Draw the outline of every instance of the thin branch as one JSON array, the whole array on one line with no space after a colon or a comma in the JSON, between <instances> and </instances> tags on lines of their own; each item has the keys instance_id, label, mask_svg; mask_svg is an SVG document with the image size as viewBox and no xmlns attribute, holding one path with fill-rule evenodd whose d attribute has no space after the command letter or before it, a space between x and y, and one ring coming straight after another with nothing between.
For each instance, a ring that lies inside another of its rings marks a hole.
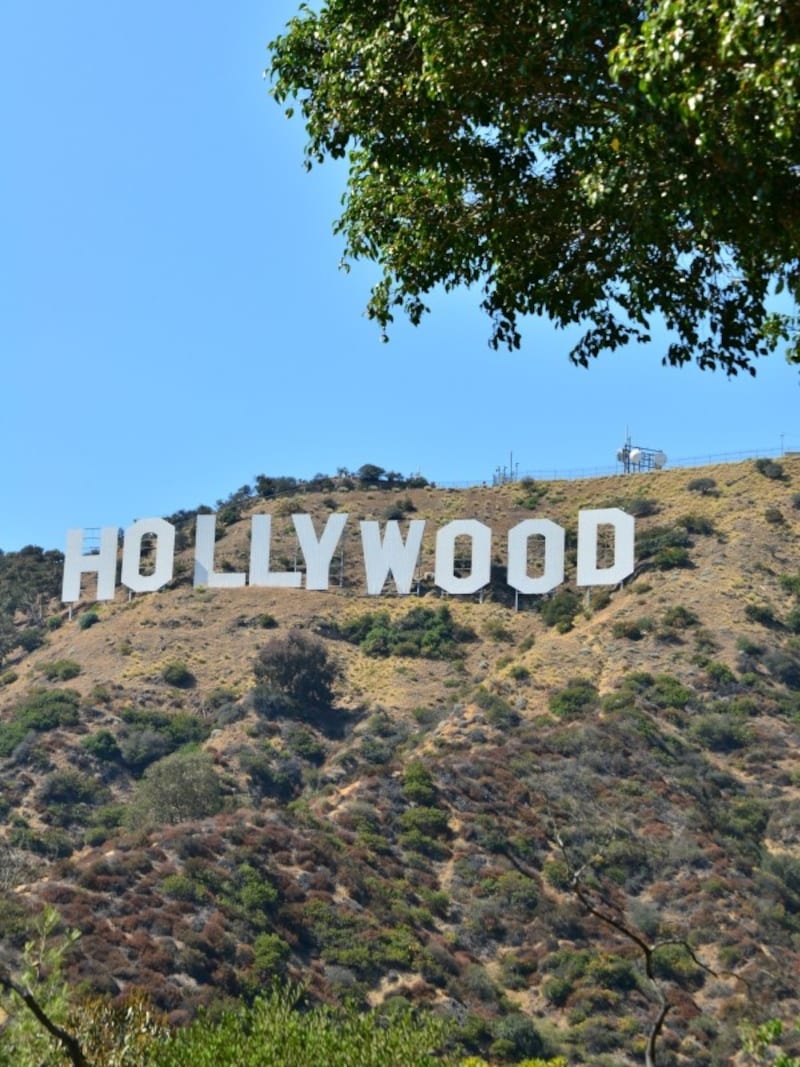
<instances>
[{"instance_id":1,"label":"thin branch","mask_svg":"<svg viewBox=\"0 0 800 1067\"><path fill-rule=\"evenodd\" d=\"M0 985L3 989L12 991L19 996L37 1020L64 1048L74 1067L91 1067L86 1059L77 1038L56 1024L46 1013L29 989L20 985L4 970L0 969Z\"/></svg>"}]
</instances>

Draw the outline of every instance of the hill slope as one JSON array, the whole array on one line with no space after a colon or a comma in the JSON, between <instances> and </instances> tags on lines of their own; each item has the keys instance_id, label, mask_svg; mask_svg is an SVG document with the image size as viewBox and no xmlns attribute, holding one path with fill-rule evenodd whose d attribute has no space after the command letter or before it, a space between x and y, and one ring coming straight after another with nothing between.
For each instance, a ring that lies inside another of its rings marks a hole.
<instances>
[{"instance_id":1,"label":"hill slope","mask_svg":"<svg viewBox=\"0 0 800 1067\"><path fill-rule=\"evenodd\" d=\"M592 1064L638 1063L663 999L671 1005L662 1037L668 1063L729 1063L741 1019L797 1014L800 965L800 778L796 758L800 704L800 458L787 457L781 466L749 463L612 478L451 491L352 489L235 502L216 548L218 570L247 570L251 514L273 514L273 566L292 569L296 553L291 512L312 514L318 528L336 510L350 514L331 591L192 588L192 515L180 515L176 577L162 592L92 606L92 581L72 619L51 599L53 560L3 556L0 586L29 563L41 580L41 596L16 596L0 691L0 782L6 825L0 859L0 934L11 949L22 942L31 911L50 901L83 934L70 962L74 979L115 995L140 986L178 1022L203 1001L252 995L278 974L300 977L319 999L410 1000L434 1004L458 1020L465 1046L511 1062L547 1051ZM619 589L575 591L573 541L579 508L621 506L637 517L637 570ZM416 597L366 597L357 520L401 515L427 521ZM530 516L551 518L568 529L567 582L547 598L521 597L518 611L502 571L508 528ZM484 597L442 597L425 576L433 572L433 530L454 518L476 518L493 528L495 567ZM330 706L294 700L269 671L301 630L338 669ZM649 980L641 945L659 943Z\"/></svg>"}]
</instances>

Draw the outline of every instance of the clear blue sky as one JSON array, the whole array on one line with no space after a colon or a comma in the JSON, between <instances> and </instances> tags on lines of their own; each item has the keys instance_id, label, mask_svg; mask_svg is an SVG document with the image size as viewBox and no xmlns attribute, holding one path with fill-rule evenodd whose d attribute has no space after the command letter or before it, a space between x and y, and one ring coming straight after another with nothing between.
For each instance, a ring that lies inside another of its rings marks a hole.
<instances>
[{"instance_id":1,"label":"clear blue sky","mask_svg":"<svg viewBox=\"0 0 800 1067\"><path fill-rule=\"evenodd\" d=\"M629 425L635 442L664 449L672 459L760 449L800 447L798 372L777 356L764 363L755 382L661 367L654 351L609 354L586 372L567 363L568 340L545 322L529 322L520 353L493 353L476 292L436 298L434 314L417 329L399 323L388 346L362 314L373 269L339 272L340 242L331 235L345 173L328 164L307 175L302 166L303 129L298 118L288 121L268 94L266 46L299 6L289 0L238 0L227 5L200 0L77 0L5 0L0 10L0 353L2 376L0 549L14 550L29 542L62 549L69 526L119 525L222 498L260 473L304 476L370 463L444 482L485 480L512 455L522 471L583 469L610 465Z\"/></svg>"}]
</instances>

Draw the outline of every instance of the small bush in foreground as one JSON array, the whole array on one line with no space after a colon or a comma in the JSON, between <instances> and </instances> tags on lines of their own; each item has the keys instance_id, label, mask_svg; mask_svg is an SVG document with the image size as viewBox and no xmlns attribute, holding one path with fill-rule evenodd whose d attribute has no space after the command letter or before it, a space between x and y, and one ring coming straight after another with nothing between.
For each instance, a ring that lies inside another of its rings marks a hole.
<instances>
[{"instance_id":1,"label":"small bush in foreground","mask_svg":"<svg viewBox=\"0 0 800 1067\"><path fill-rule=\"evenodd\" d=\"M252 1007L239 1007L215 1020L201 1020L153 1049L152 1067L294 1067L305 1067L310 1064L324 1064L328 1067L381 1067L405 1064L417 1067L441 1067L456 1062L438 1053L447 1037L445 1024L431 1016L417 1016L404 1012L378 1017L375 1013L359 1014L353 1009L337 1012L322 1008L306 1012L297 1011L298 991L272 992L268 998L256 1000Z\"/></svg>"}]
</instances>

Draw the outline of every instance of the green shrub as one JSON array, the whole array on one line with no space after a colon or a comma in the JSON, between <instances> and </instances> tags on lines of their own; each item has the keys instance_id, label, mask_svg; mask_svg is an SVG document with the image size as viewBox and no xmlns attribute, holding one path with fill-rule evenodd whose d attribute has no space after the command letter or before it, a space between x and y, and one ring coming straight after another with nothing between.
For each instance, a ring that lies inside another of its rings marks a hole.
<instances>
[{"instance_id":1,"label":"green shrub","mask_svg":"<svg viewBox=\"0 0 800 1067\"><path fill-rule=\"evenodd\" d=\"M383 512L383 519L390 521L398 521L404 519L408 513L412 513L417 510L410 496L402 499L398 499L387 506Z\"/></svg>"},{"instance_id":2,"label":"green shrub","mask_svg":"<svg viewBox=\"0 0 800 1067\"><path fill-rule=\"evenodd\" d=\"M71 690L59 689L33 689L13 711L9 719L0 723L0 757L8 757L29 733L45 732L61 726L74 725L78 719L79 695Z\"/></svg>"},{"instance_id":3,"label":"green shrub","mask_svg":"<svg viewBox=\"0 0 800 1067\"><path fill-rule=\"evenodd\" d=\"M776 480L783 480L785 477L784 469L780 463L764 458L760 458L755 461L755 467L758 472L769 479Z\"/></svg>"},{"instance_id":4,"label":"green shrub","mask_svg":"<svg viewBox=\"0 0 800 1067\"><path fill-rule=\"evenodd\" d=\"M254 959L253 964L253 969L262 981L273 981L276 977L284 975L285 965L290 953L290 946L277 934L264 932L258 935L253 944Z\"/></svg>"},{"instance_id":5,"label":"green shrub","mask_svg":"<svg viewBox=\"0 0 800 1067\"><path fill-rule=\"evenodd\" d=\"M642 640L653 628L653 620L648 617L642 617L638 619L617 620L612 626L612 635L619 639L623 638L635 641Z\"/></svg>"},{"instance_id":6,"label":"green shrub","mask_svg":"<svg viewBox=\"0 0 800 1067\"><path fill-rule=\"evenodd\" d=\"M220 1016L201 1019L157 1046L157 1067L282 1067L289 1065L324 1065L328 1067L377 1067L381 1065L413 1065L417 1067L441 1067L448 1062L438 1053L444 1044L447 1026L432 1015L417 1016L403 1011L379 1016L372 1013L360 1013L354 1008L335 1012L321 1008L303 1011L296 1007L300 994L291 990L274 992L266 999L257 999L252 1007L240 1005Z\"/></svg>"},{"instance_id":7,"label":"green shrub","mask_svg":"<svg viewBox=\"0 0 800 1067\"><path fill-rule=\"evenodd\" d=\"M689 534L685 528L679 525L672 526L659 526L653 527L637 536L637 556L640 560L644 560L656 557L661 552L674 549L689 549L693 543Z\"/></svg>"},{"instance_id":8,"label":"green shrub","mask_svg":"<svg viewBox=\"0 0 800 1067\"><path fill-rule=\"evenodd\" d=\"M200 752L178 752L151 765L137 785L129 812L129 820L134 825L152 824L157 825L172 824L204 817L218 813L222 807L222 794L220 782L209 756Z\"/></svg>"},{"instance_id":9,"label":"green shrub","mask_svg":"<svg viewBox=\"0 0 800 1067\"><path fill-rule=\"evenodd\" d=\"M401 847L411 852L415 852L434 860L442 860L448 856L448 850L441 840L426 834L417 828L412 828L399 835L398 841Z\"/></svg>"},{"instance_id":10,"label":"green shrub","mask_svg":"<svg viewBox=\"0 0 800 1067\"><path fill-rule=\"evenodd\" d=\"M658 501L652 498L637 496L620 502L619 506L629 514L637 518L642 518L652 516L658 513L660 509Z\"/></svg>"},{"instance_id":11,"label":"green shrub","mask_svg":"<svg viewBox=\"0 0 800 1067\"><path fill-rule=\"evenodd\" d=\"M686 628L698 625L700 620L696 614L691 610L679 605L667 609L662 616L662 621L664 625L671 627L681 628Z\"/></svg>"},{"instance_id":12,"label":"green shrub","mask_svg":"<svg viewBox=\"0 0 800 1067\"><path fill-rule=\"evenodd\" d=\"M793 637L786 641L782 648L771 649L764 656L763 661L772 676L776 678L789 688L795 690L800 689L800 640Z\"/></svg>"},{"instance_id":13,"label":"green shrub","mask_svg":"<svg viewBox=\"0 0 800 1067\"><path fill-rule=\"evenodd\" d=\"M161 671L161 677L167 684L177 688L190 688L194 686L196 679L194 675L182 661L172 661L164 666Z\"/></svg>"},{"instance_id":14,"label":"green shrub","mask_svg":"<svg viewBox=\"0 0 800 1067\"><path fill-rule=\"evenodd\" d=\"M150 731L163 737L167 743L168 751L172 751L180 746L207 739L213 727L211 722L192 713L183 711L171 712L153 711L131 707L123 709L120 716L126 727L126 737L130 737L138 731Z\"/></svg>"},{"instance_id":15,"label":"green shrub","mask_svg":"<svg viewBox=\"0 0 800 1067\"><path fill-rule=\"evenodd\" d=\"M416 760L407 764L403 773L403 793L406 800L413 803L425 806L433 806L437 796L437 792L430 772L421 761Z\"/></svg>"},{"instance_id":16,"label":"green shrub","mask_svg":"<svg viewBox=\"0 0 800 1067\"><path fill-rule=\"evenodd\" d=\"M703 746L717 752L728 752L733 751L746 745L749 739L749 732L746 726L724 713L707 713L694 717L690 727L690 735L700 742Z\"/></svg>"},{"instance_id":17,"label":"green shrub","mask_svg":"<svg viewBox=\"0 0 800 1067\"><path fill-rule=\"evenodd\" d=\"M707 536L712 535L716 529L713 521L706 516L702 516L694 514L689 514L681 517L677 521L677 525L685 529L688 534Z\"/></svg>"},{"instance_id":18,"label":"green shrub","mask_svg":"<svg viewBox=\"0 0 800 1067\"><path fill-rule=\"evenodd\" d=\"M517 1060L521 1057L536 1057L544 1055L547 1051L545 1044L534 1023L527 1015L515 1012L503 1017L493 1024L494 1041L491 1046L491 1054Z\"/></svg>"},{"instance_id":19,"label":"green shrub","mask_svg":"<svg viewBox=\"0 0 800 1067\"><path fill-rule=\"evenodd\" d=\"M298 629L291 629L285 634L273 638L259 650L253 668L257 682L276 691L298 710L328 710L333 705L333 686L340 673L337 665L333 662L323 641L317 637Z\"/></svg>"},{"instance_id":20,"label":"green shrub","mask_svg":"<svg viewBox=\"0 0 800 1067\"><path fill-rule=\"evenodd\" d=\"M138 728L124 734L119 741L119 745L123 763L134 775L140 775L146 767L169 754L176 747L167 736L153 729L145 728Z\"/></svg>"},{"instance_id":21,"label":"green shrub","mask_svg":"<svg viewBox=\"0 0 800 1067\"><path fill-rule=\"evenodd\" d=\"M18 644L27 652L31 652L40 647L44 644L45 636L44 630L40 627L29 627L22 630L17 637Z\"/></svg>"},{"instance_id":22,"label":"green shrub","mask_svg":"<svg viewBox=\"0 0 800 1067\"><path fill-rule=\"evenodd\" d=\"M531 916L535 911L539 902L539 893L535 881L516 871L508 871L498 876L485 879L480 883L478 888L480 895L501 902L506 909L511 909L524 916Z\"/></svg>"},{"instance_id":23,"label":"green shrub","mask_svg":"<svg viewBox=\"0 0 800 1067\"><path fill-rule=\"evenodd\" d=\"M665 547L657 551L652 557L654 566L660 570L685 569L693 566L687 549L680 547Z\"/></svg>"},{"instance_id":24,"label":"green shrub","mask_svg":"<svg viewBox=\"0 0 800 1067\"><path fill-rule=\"evenodd\" d=\"M572 627L574 619L582 609L581 598L578 593L567 589L562 589L550 596L543 598L537 602L539 612L546 625L557 628L559 632L568 632Z\"/></svg>"},{"instance_id":25,"label":"green shrub","mask_svg":"<svg viewBox=\"0 0 800 1067\"><path fill-rule=\"evenodd\" d=\"M279 894L275 887L267 880L250 864L240 864L236 871L235 880L237 884L235 892L235 901L251 922L262 926L267 913L271 912L279 901Z\"/></svg>"},{"instance_id":26,"label":"green shrub","mask_svg":"<svg viewBox=\"0 0 800 1067\"><path fill-rule=\"evenodd\" d=\"M719 831L737 840L749 839L759 846L769 821L770 809L767 802L751 796L720 804L714 813L714 822Z\"/></svg>"},{"instance_id":27,"label":"green shrub","mask_svg":"<svg viewBox=\"0 0 800 1067\"><path fill-rule=\"evenodd\" d=\"M637 976L635 968L630 960L602 953L594 957L587 967L586 974L604 988L621 992L629 992L637 988Z\"/></svg>"},{"instance_id":28,"label":"green shrub","mask_svg":"<svg viewBox=\"0 0 800 1067\"><path fill-rule=\"evenodd\" d=\"M687 486L688 490L692 492L696 492L702 495L719 495L719 491L715 479L708 477L700 477L691 480Z\"/></svg>"},{"instance_id":29,"label":"green shrub","mask_svg":"<svg viewBox=\"0 0 800 1067\"><path fill-rule=\"evenodd\" d=\"M597 708L599 703L599 698L597 690L593 683L587 679L576 678L571 680L565 688L556 693L552 694L548 702L550 711L559 718L571 718L583 716Z\"/></svg>"},{"instance_id":30,"label":"green shrub","mask_svg":"<svg viewBox=\"0 0 800 1067\"><path fill-rule=\"evenodd\" d=\"M667 944L657 949L654 955L654 972L659 979L668 979L675 982L685 989L696 990L704 985L706 978L706 973L694 960L686 948L678 944Z\"/></svg>"},{"instance_id":31,"label":"green shrub","mask_svg":"<svg viewBox=\"0 0 800 1067\"><path fill-rule=\"evenodd\" d=\"M39 801L47 810L49 819L64 828L76 823L85 823L88 815L87 809L108 799L108 789L95 779L76 770L66 769L53 772L44 779L39 794Z\"/></svg>"},{"instance_id":32,"label":"green shrub","mask_svg":"<svg viewBox=\"0 0 800 1067\"><path fill-rule=\"evenodd\" d=\"M548 491L548 487L546 484L536 483L534 479L530 478L523 478L520 482L521 494L516 498L515 503L517 506L531 510L536 508Z\"/></svg>"},{"instance_id":33,"label":"green shrub","mask_svg":"<svg viewBox=\"0 0 800 1067\"><path fill-rule=\"evenodd\" d=\"M780 622L772 606L765 603L759 604L749 603L745 605L744 613L747 620L764 626L770 628L776 628L780 626Z\"/></svg>"},{"instance_id":34,"label":"green shrub","mask_svg":"<svg viewBox=\"0 0 800 1067\"><path fill-rule=\"evenodd\" d=\"M438 808L423 806L416 806L407 809L400 815L400 823L404 832L417 831L429 837L442 837L449 836L448 813Z\"/></svg>"},{"instance_id":35,"label":"green shrub","mask_svg":"<svg viewBox=\"0 0 800 1067\"><path fill-rule=\"evenodd\" d=\"M264 749L245 749L239 752L239 761L243 771L248 775L250 787L258 798L271 797L285 802L297 796L302 787L302 772L297 760L293 760L285 754L267 745Z\"/></svg>"},{"instance_id":36,"label":"green shrub","mask_svg":"<svg viewBox=\"0 0 800 1067\"><path fill-rule=\"evenodd\" d=\"M494 641L501 642L510 642L514 640L513 632L508 628L502 620L498 619L487 619L483 626L483 632L484 636Z\"/></svg>"},{"instance_id":37,"label":"green shrub","mask_svg":"<svg viewBox=\"0 0 800 1067\"><path fill-rule=\"evenodd\" d=\"M393 620L387 611L367 613L337 625L338 635L359 646L365 654L375 657L399 655L437 659L446 659L463 655L462 645L475 639L473 630L456 623L448 606L444 605L438 608L415 607L401 617Z\"/></svg>"},{"instance_id":38,"label":"green shrub","mask_svg":"<svg viewBox=\"0 0 800 1067\"><path fill-rule=\"evenodd\" d=\"M81 739L81 747L92 756L100 762L122 762L122 752L113 734L108 729L103 729Z\"/></svg>"},{"instance_id":39,"label":"green shrub","mask_svg":"<svg viewBox=\"0 0 800 1067\"><path fill-rule=\"evenodd\" d=\"M208 895L205 887L186 874L177 873L167 876L161 881L160 888L164 894L178 900L193 903L201 903Z\"/></svg>"},{"instance_id":40,"label":"green shrub","mask_svg":"<svg viewBox=\"0 0 800 1067\"><path fill-rule=\"evenodd\" d=\"M473 697L475 704L485 712L486 718L491 725L499 728L516 725L519 721L519 715L503 697L488 690L480 685L475 691Z\"/></svg>"},{"instance_id":41,"label":"green shrub","mask_svg":"<svg viewBox=\"0 0 800 1067\"><path fill-rule=\"evenodd\" d=\"M39 669L49 681L57 680L66 681L76 677L81 673L81 665L74 661L69 659L59 659L59 660L41 664L39 665Z\"/></svg>"},{"instance_id":42,"label":"green shrub","mask_svg":"<svg viewBox=\"0 0 800 1067\"><path fill-rule=\"evenodd\" d=\"M705 664L704 669L713 688L718 691L723 691L730 690L738 684L736 676L732 670L726 665L722 663L712 661Z\"/></svg>"},{"instance_id":43,"label":"green shrub","mask_svg":"<svg viewBox=\"0 0 800 1067\"><path fill-rule=\"evenodd\" d=\"M769 506L765 509L764 518L767 523L773 525L785 525L786 521L784 516L780 509L774 506Z\"/></svg>"},{"instance_id":44,"label":"green shrub","mask_svg":"<svg viewBox=\"0 0 800 1067\"><path fill-rule=\"evenodd\" d=\"M780 578L781 587L787 592L799 598L800 598L800 573L790 575L782 575Z\"/></svg>"},{"instance_id":45,"label":"green shrub","mask_svg":"<svg viewBox=\"0 0 800 1067\"><path fill-rule=\"evenodd\" d=\"M324 745L312 731L303 726L296 726L289 729L286 734L286 745L291 753L316 765L324 762L326 750Z\"/></svg>"}]
</instances>

